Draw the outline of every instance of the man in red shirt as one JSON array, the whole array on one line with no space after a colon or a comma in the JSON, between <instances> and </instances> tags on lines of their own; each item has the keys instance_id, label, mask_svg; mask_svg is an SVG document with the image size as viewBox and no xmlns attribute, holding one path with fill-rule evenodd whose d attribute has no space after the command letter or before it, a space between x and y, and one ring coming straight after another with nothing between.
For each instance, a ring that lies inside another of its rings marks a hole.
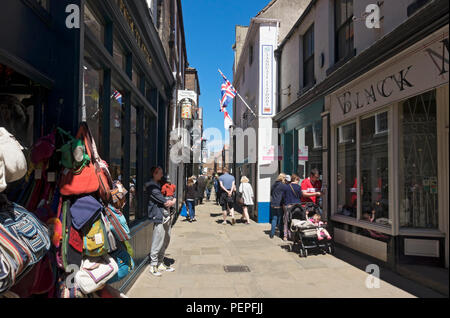
<instances>
[{"instance_id":1,"label":"man in red shirt","mask_svg":"<svg viewBox=\"0 0 450 318\"><path fill-rule=\"evenodd\" d=\"M315 205L317 201L317 197L319 197L322 195L320 191L322 186L318 169L312 169L309 177L303 180L301 184L302 194L301 202L313 202Z\"/></svg>"}]
</instances>

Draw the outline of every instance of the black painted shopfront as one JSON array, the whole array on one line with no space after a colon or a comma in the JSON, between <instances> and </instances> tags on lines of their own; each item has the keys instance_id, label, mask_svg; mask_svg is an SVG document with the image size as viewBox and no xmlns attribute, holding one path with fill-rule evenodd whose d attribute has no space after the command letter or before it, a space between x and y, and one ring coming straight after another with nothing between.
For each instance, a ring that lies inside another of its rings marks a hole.
<instances>
[{"instance_id":1,"label":"black painted shopfront","mask_svg":"<svg viewBox=\"0 0 450 318\"><path fill-rule=\"evenodd\" d=\"M119 179L129 192L128 201L124 209L133 236L132 245L135 251L136 273L140 269L150 248L151 240L142 238L152 236L148 224L144 184L149 180L150 168L155 165L165 167L166 158L165 145L167 138L167 110L174 82L160 39L144 1L114 0L108 1L86 0L4 0L0 12L0 126L4 126L28 148L39 138L60 127L75 135L81 121L87 121L98 146L100 155L108 164L113 179ZM69 28L66 23L68 16L77 12L66 8L79 7L80 28ZM129 278L127 284L120 282L116 287L125 287L133 278Z\"/></svg>"}]
</instances>

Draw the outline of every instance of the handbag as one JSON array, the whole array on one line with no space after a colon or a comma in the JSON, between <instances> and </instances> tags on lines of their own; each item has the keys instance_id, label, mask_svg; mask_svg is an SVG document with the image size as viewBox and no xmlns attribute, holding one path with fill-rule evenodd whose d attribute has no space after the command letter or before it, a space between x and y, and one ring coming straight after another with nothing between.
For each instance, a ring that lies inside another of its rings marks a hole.
<instances>
[{"instance_id":1,"label":"handbag","mask_svg":"<svg viewBox=\"0 0 450 318\"><path fill-rule=\"evenodd\" d=\"M94 257L101 256L108 253L109 248L105 231L103 226L102 219L98 219L93 225L87 234L83 237L83 245L84 255Z\"/></svg>"},{"instance_id":2,"label":"handbag","mask_svg":"<svg viewBox=\"0 0 450 318\"><path fill-rule=\"evenodd\" d=\"M63 298L67 299L72 298L89 298L89 296L84 294L76 283L72 284L69 288L66 283L66 275L63 276L63 277L59 279L58 283L57 296L59 298Z\"/></svg>"},{"instance_id":3,"label":"handbag","mask_svg":"<svg viewBox=\"0 0 450 318\"><path fill-rule=\"evenodd\" d=\"M24 177L27 172L27 162L25 157L23 153L23 148L13 135L8 132L4 127L0 127L0 192L4 191L8 183L13 182L19 180Z\"/></svg>"},{"instance_id":4,"label":"handbag","mask_svg":"<svg viewBox=\"0 0 450 318\"><path fill-rule=\"evenodd\" d=\"M103 207L94 197L90 196L86 196L84 197L78 198L70 208L70 212L72 217L72 223L75 229L80 230L87 224L92 225L88 223L90 223L94 220L96 220L100 213Z\"/></svg>"},{"instance_id":5,"label":"handbag","mask_svg":"<svg viewBox=\"0 0 450 318\"><path fill-rule=\"evenodd\" d=\"M0 222L0 293L7 290L15 284L17 278L26 271L29 266L31 259L31 254L28 248L19 240L9 233L9 232Z\"/></svg>"},{"instance_id":6,"label":"handbag","mask_svg":"<svg viewBox=\"0 0 450 318\"><path fill-rule=\"evenodd\" d=\"M123 249L119 249L110 255L116 262L118 266L118 271L116 275L110 279L107 283L110 284L121 280L130 274L133 270L135 266L134 260L126 250L122 248Z\"/></svg>"},{"instance_id":7,"label":"handbag","mask_svg":"<svg viewBox=\"0 0 450 318\"><path fill-rule=\"evenodd\" d=\"M114 208L111 204L104 208L105 214L110 223L112 232L120 242L126 241L131 239L130 235L130 231L125 217L119 210Z\"/></svg>"},{"instance_id":8,"label":"handbag","mask_svg":"<svg viewBox=\"0 0 450 318\"><path fill-rule=\"evenodd\" d=\"M60 149L56 150L61 153L61 160L60 164L68 169L73 169L79 173L90 161L90 156L87 154L85 145L81 139L75 138L69 133L58 127L58 131L64 143L65 137L69 140L63 144L63 145Z\"/></svg>"},{"instance_id":9,"label":"handbag","mask_svg":"<svg viewBox=\"0 0 450 318\"><path fill-rule=\"evenodd\" d=\"M31 253L31 258L30 265L33 265L39 262L49 250L51 244L47 227L41 222L31 213L22 207L12 202L12 213L0 212L0 223L9 231L11 235L15 237L25 245Z\"/></svg>"},{"instance_id":10,"label":"handbag","mask_svg":"<svg viewBox=\"0 0 450 318\"><path fill-rule=\"evenodd\" d=\"M111 253L117 250L117 246L115 237L111 229L112 226L111 225L108 219L102 214L101 215L102 225L104 226L105 234L106 232L106 237L108 244L108 253Z\"/></svg>"},{"instance_id":11,"label":"handbag","mask_svg":"<svg viewBox=\"0 0 450 318\"><path fill-rule=\"evenodd\" d=\"M35 164L46 161L52 157L55 150L55 133L53 132L48 135L40 138L33 146L31 152L31 161Z\"/></svg>"},{"instance_id":12,"label":"handbag","mask_svg":"<svg viewBox=\"0 0 450 318\"><path fill-rule=\"evenodd\" d=\"M91 157L95 167L95 172L98 179L99 186L98 193L103 202L106 204L110 203L112 201L111 197L112 179L108 167L107 163L101 159L98 153L95 141L93 137L87 124L85 122L81 124L81 129L83 129L87 137L86 139L86 143L93 157Z\"/></svg>"},{"instance_id":13,"label":"handbag","mask_svg":"<svg viewBox=\"0 0 450 318\"><path fill-rule=\"evenodd\" d=\"M60 191L61 195L66 196L72 196L85 194L89 194L97 192L99 188L99 182L94 164L90 162L83 167L81 171L75 171L67 167L62 171L60 181ZM85 145L87 142L87 136L84 129L82 124L77 134L77 139L82 139ZM91 158L92 156L90 152L89 147L86 147L87 155Z\"/></svg>"},{"instance_id":14,"label":"handbag","mask_svg":"<svg viewBox=\"0 0 450 318\"><path fill-rule=\"evenodd\" d=\"M120 181L117 180L113 182L113 188L111 191L112 202L113 206L117 209L122 209L126 202L126 195L128 192L125 188Z\"/></svg>"},{"instance_id":15,"label":"handbag","mask_svg":"<svg viewBox=\"0 0 450 318\"><path fill-rule=\"evenodd\" d=\"M111 278L117 274L119 269L117 263L111 256L107 255L106 256L94 257L88 257L84 259L81 265L80 271L77 272L75 276L75 283L80 287L81 291L85 294L89 294L101 289Z\"/></svg>"}]
</instances>

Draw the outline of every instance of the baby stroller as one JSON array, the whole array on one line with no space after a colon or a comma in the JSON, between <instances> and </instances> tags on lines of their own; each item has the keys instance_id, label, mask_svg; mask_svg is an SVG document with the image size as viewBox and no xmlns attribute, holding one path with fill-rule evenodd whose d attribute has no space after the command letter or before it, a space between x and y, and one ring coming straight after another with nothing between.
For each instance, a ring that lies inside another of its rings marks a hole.
<instances>
[{"instance_id":1,"label":"baby stroller","mask_svg":"<svg viewBox=\"0 0 450 318\"><path fill-rule=\"evenodd\" d=\"M297 247L299 250L300 257L308 257L308 249L319 249L324 254L328 253L333 255L334 251L333 240L325 240L319 241L317 237L317 229L318 227L306 220L311 217L316 213L320 214L320 208L313 203L304 203L302 204L298 204L291 208L290 222L289 226L292 236L293 243L291 246L291 251L294 251ZM326 223L321 228L327 228Z\"/></svg>"}]
</instances>

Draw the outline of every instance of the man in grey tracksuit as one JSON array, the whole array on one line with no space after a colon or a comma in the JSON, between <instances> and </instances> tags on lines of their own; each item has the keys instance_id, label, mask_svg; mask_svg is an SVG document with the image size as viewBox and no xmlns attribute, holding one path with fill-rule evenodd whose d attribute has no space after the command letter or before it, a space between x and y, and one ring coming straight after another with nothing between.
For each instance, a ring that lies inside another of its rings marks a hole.
<instances>
[{"instance_id":1,"label":"man in grey tracksuit","mask_svg":"<svg viewBox=\"0 0 450 318\"><path fill-rule=\"evenodd\" d=\"M161 192L161 187L160 182L163 176L163 170L159 167L154 167L151 172L153 177L151 181L146 184L147 190L149 194L148 217L154 224L151 250L150 255L150 273L156 276L161 276L161 271L174 271L173 267L168 267L163 263L165 251L168 246L170 241L171 223L171 217L169 211L170 208L176 204L176 199L169 200L165 198Z\"/></svg>"}]
</instances>

